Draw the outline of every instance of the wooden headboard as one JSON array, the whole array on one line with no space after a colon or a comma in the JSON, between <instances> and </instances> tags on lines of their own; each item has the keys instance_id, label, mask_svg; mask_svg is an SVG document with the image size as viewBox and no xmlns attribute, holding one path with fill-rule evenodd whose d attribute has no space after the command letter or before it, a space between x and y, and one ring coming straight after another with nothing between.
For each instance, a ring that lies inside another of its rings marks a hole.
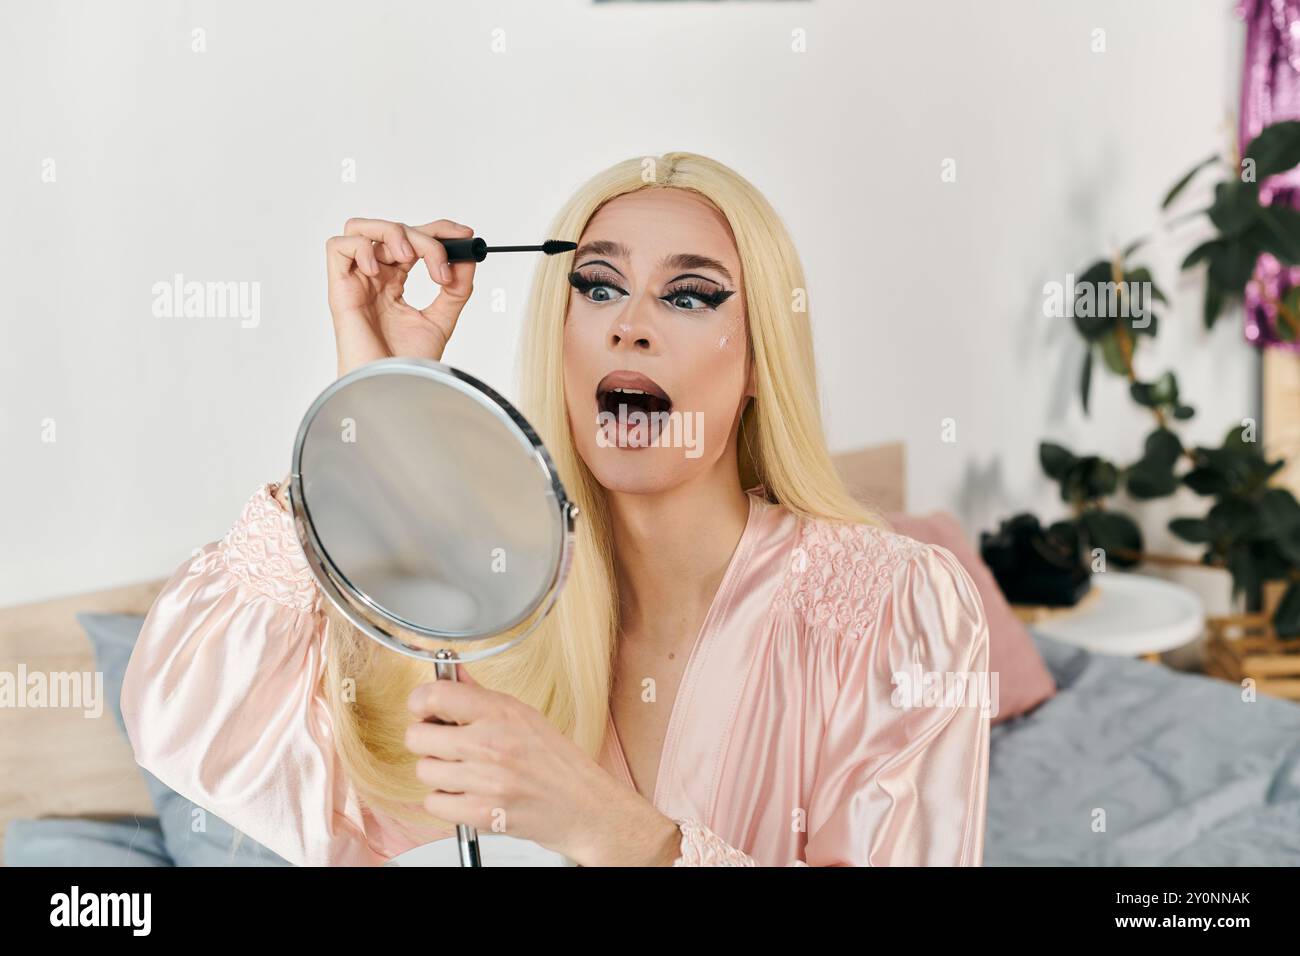
<instances>
[{"instance_id":1,"label":"wooden headboard","mask_svg":"<svg viewBox=\"0 0 1300 956\"><path fill-rule=\"evenodd\" d=\"M858 449L833 455L833 460L850 493L862 503L885 515L905 510L906 488L905 449L903 443L892 443Z\"/></svg>"},{"instance_id":2,"label":"wooden headboard","mask_svg":"<svg viewBox=\"0 0 1300 956\"><path fill-rule=\"evenodd\" d=\"M75 709L0 707L0 853L9 821L16 818L67 816L101 818L155 814L143 780L128 744L107 707L95 718ZM110 590L0 609L0 670L17 676L21 665L29 672L59 673L96 671L92 648L74 615L84 612L145 614L165 581L159 580Z\"/></svg>"},{"instance_id":3,"label":"wooden headboard","mask_svg":"<svg viewBox=\"0 0 1300 956\"><path fill-rule=\"evenodd\" d=\"M0 708L0 854L9 820L56 816L103 818L155 814L129 745L107 709L98 718L86 718L81 710ZM145 615L165 581L161 579L152 582L0 609L0 670L16 675L23 664L29 672L94 672L93 650L75 616L81 612ZM853 496L882 513L903 510L905 474L903 445L893 444L853 450L832 457Z\"/></svg>"}]
</instances>

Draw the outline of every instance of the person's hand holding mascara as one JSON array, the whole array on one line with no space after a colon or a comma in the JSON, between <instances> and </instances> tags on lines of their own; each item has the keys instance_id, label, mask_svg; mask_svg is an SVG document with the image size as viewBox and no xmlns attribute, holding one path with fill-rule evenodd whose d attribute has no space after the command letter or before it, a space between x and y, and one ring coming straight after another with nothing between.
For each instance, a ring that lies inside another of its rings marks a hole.
<instances>
[{"instance_id":1,"label":"person's hand holding mascara","mask_svg":"<svg viewBox=\"0 0 1300 956\"><path fill-rule=\"evenodd\" d=\"M393 356L422 357L439 361L471 292L476 265L474 261L448 263L445 247L436 239L471 238L474 229L445 219L418 226L375 219L353 218L346 223L343 234L326 240L329 304L334 326L340 376L370 361ZM421 261L441 291L429 305L419 310L406 302L403 293L408 273Z\"/></svg>"}]
</instances>

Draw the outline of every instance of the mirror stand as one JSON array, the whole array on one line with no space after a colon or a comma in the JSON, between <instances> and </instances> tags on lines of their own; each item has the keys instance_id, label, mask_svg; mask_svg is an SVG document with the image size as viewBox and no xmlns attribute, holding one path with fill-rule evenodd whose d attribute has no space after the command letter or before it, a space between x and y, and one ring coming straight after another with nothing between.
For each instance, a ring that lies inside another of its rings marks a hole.
<instances>
[{"instance_id":1,"label":"mirror stand","mask_svg":"<svg viewBox=\"0 0 1300 956\"><path fill-rule=\"evenodd\" d=\"M481 867L481 862L477 831L475 827L457 824L456 829L460 861L462 867ZM439 680L457 681L456 666L456 658L450 650L442 649L434 653L435 667L435 677ZM433 721L439 723L444 721Z\"/></svg>"}]
</instances>

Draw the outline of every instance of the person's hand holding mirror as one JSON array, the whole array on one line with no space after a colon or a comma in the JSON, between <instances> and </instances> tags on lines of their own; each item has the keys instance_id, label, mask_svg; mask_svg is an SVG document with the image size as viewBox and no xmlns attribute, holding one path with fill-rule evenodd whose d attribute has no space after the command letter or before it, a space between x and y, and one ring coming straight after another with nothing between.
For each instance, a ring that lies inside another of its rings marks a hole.
<instances>
[{"instance_id":1,"label":"person's hand holding mirror","mask_svg":"<svg viewBox=\"0 0 1300 956\"><path fill-rule=\"evenodd\" d=\"M532 841L584 866L667 865L677 856L679 835L643 797L621 784L550 723L537 710L508 695L479 686L460 665L457 682L439 681L421 685L412 693L407 705L416 719L407 730L405 745L420 757L415 774L431 789L423 805L435 817L463 822L486 831L500 829L514 837Z\"/></svg>"}]
</instances>

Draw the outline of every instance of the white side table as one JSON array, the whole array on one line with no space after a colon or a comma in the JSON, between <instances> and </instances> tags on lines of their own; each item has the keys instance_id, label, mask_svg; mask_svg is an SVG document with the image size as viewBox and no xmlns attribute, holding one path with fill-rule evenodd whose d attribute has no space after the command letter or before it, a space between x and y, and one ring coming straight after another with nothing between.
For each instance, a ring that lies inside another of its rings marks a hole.
<instances>
[{"instance_id":1,"label":"white side table","mask_svg":"<svg viewBox=\"0 0 1300 956\"><path fill-rule=\"evenodd\" d=\"M1204 633L1205 615L1200 598L1188 588L1149 576L1112 570L1092 576L1092 587L1096 592L1075 608L1032 623L1034 630L1050 638L1098 653L1115 656L1138 656L1157 661L1161 653L1175 649L1199 638Z\"/></svg>"}]
</instances>

